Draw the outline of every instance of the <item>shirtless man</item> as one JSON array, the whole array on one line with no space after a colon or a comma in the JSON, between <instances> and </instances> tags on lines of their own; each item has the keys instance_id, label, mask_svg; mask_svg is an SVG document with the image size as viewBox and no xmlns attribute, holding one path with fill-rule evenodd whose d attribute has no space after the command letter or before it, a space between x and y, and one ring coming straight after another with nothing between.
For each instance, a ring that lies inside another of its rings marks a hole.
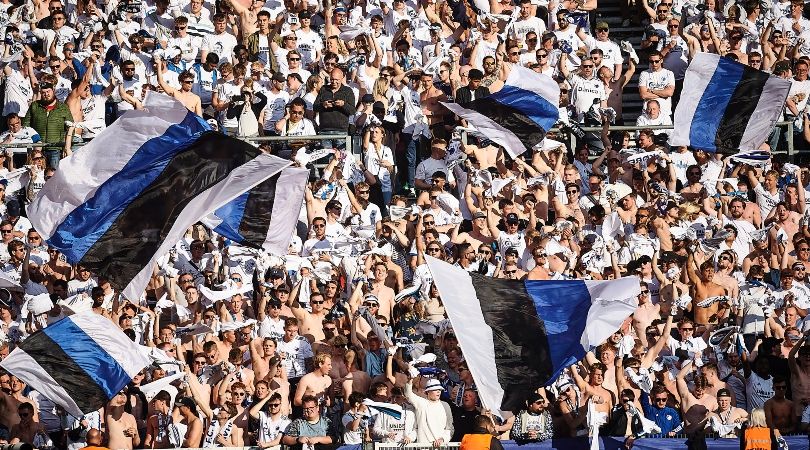
<instances>
[{"instance_id":1,"label":"shirtless man","mask_svg":"<svg viewBox=\"0 0 810 450\"><path fill-rule=\"evenodd\" d=\"M802 215L788 209L787 205L784 201L780 201L772 211L770 216L765 221L766 224L773 222L773 226L769 232L772 244L772 252L777 254L780 250L778 247L780 240L776 236L784 233L788 237L786 245L785 252L793 252L793 242L792 237L799 232L799 225Z\"/></svg>"},{"instance_id":2,"label":"shirtless man","mask_svg":"<svg viewBox=\"0 0 810 450\"><path fill-rule=\"evenodd\" d=\"M226 0L225 3L227 3L239 17L239 29L241 29L242 40L245 40L258 29L257 24L257 13L262 10L264 4L257 0L251 1L249 7L243 6L239 0ZM283 20L287 16L281 13L278 17L279 20Z\"/></svg>"},{"instance_id":3,"label":"shirtless man","mask_svg":"<svg viewBox=\"0 0 810 450\"><path fill-rule=\"evenodd\" d=\"M46 434L44 427L34 418L34 406L30 403L26 402L19 405L18 410L19 422L11 427L10 434L11 439L9 442L10 444L25 443L34 444L34 438L38 433Z\"/></svg>"},{"instance_id":4,"label":"shirtless man","mask_svg":"<svg viewBox=\"0 0 810 450\"><path fill-rule=\"evenodd\" d=\"M183 438L182 447L191 448L198 448L201 444L203 433L203 424L198 415L196 403L189 397L184 397L177 400L176 407L179 411L180 415L179 419L186 427L186 432Z\"/></svg>"},{"instance_id":5,"label":"shirtless man","mask_svg":"<svg viewBox=\"0 0 810 450\"><path fill-rule=\"evenodd\" d=\"M23 395L22 393L26 386L24 382L18 378L12 375L10 378L10 383L11 393L0 391L0 424L10 429L20 421L18 414L18 408L23 403L31 402L31 399Z\"/></svg>"},{"instance_id":6,"label":"shirtless man","mask_svg":"<svg viewBox=\"0 0 810 450\"><path fill-rule=\"evenodd\" d=\"M105 408L105 420L109 442L107 447L114 449L130 450L136 447L140 444L140 438L137 428L136 418L131 414L124 411L124 407L127 400L127 390L122 390L112 398Z\"/></svg>"},{"instance_id":7,"label":"shirtless man","mask_svg":"<svg viewBox=\"0 0 810 450\"><path fill-rule=\"evenodd\" d=\"M491 167L496 167L497 157L499 150L497 146L491 144L485 147L481 147L471 144L462 145L462 150L469 156L474 156L479 165L479 169L485 170Z\"/></svg>"},{"instance_id":8,"label":"shirtless man","mask_svg":"<svg viewBox=\"0 0 810 450\"><path fill-rule=\"evenodd\" d=\"M488 230L486 219L486 213L483 211L476 211L473 217L473 229L468 232L461 232L451 239L454 244L470 243L473 248L478 248L484 245L492 245L493 239ZM458 230L458 225L455 229Z\"/></svg>"},{"instance_id":9,"label":"shirtless man","mask_svg":"<svg viewBox=\"0 0 810 450\"><path fill-rule=\"evenodd\" d=\"M707 391L708 394L717 398L720 390L728 389L727 383L719 378L718 368L716 363L707 363L701 368L700 373L705 376L708 384ZM732 404L736 404L736 400L732 394Z\"/></svg>"},{"instance_id":10,"label":"shirtless man","mask_svg":"<svg viewBox=\"0 0 810 450\"><path fill-rule=\"evenodd\" d=\"M734 250L726 250L721 252L717 258L717 264L718 268L713 279L714 282L724 288L730 297L735 298L739 298L739 282L732 275L735 270L737 256Z\"/></svg>"},{"instance_id":11,"label":"shirtless man","mask_svg":"<svg viewBox=\"0 0 810 450\"><path fill-rule=\"evenodd\" d=\"M656 217L652 222L652 227L660 242L660 250L661 252L673 250L672 236L669 228L676 225L679 220L679 211L678 204L673 201L669 201L665 208L665 213L663 217Z\"/></svg>"},{"instance_id":12,"label":"shirtless man","mask_svg":"<svg viewBox=\"0 0 810 450\"><path fill-rule=\"evenodd\" d=\"M315 356L315 369L311 372L302 377L297 387L293 401L295 406L302 406L302 398L306 395L310 395L314 396L320 400L322 399L322 404L327 406L330 404L331 394L332 378L328 375L332 367L331 356L324 353Z\"/></svg>"},{"instance_id":13,"label":"shirtless man","mask_svg":"<svg viewBox=\"0 0 810 450\"><path fill-rule=\"evenodd\" d=\"M810 401L810 346L805 346L807 339L810 332L805 332L802 337L792 348L788 356L788 363L791 375L790 377L792 390L792 395L795 405L794 416L800 417L804 408Z\"/></svg>"},{"instance_id":14,"label":"shirtless man","mask_svg":"<svg viewBox=\"0 0 810 450\"><path fill-rule=\"evenodd\" d=\"M271 369L273 365L279 363L279 359L276 355L277 343L275 339L268 337L263 338L256 338L251 344L251 364L256 380L262 380L270 373L275 373Z\"/></svg>"},{"instance_id":15,"label":"shirtless man","mask_svg":"<svg viewBox=\"0 0 810 450\"><path fill-rule=\"evenodd\" d=\"M548 260L548 256L544 248L539 248L539 247L532 250L532 256L535 262L535 267L530 270L526 277L529 280L547 280L551 278L549 271L545 266Z\"/></svg>"},{"instance_id":16,"label":"shirtless man","mask_svg":"<svg viewBox=\"0 0 810 450\"><path fill-rule=\"evenodd\" d=\"M247 386L248 392L252 395L254 391L254 386L253 382L255 378L255 375L252 369L243 366L244 358L242 350L235 348L229 352L228 361L233 367L234 374L237 380L242 382Z\"/></svg>"},{"instance_id":17,"label":"shirtless man","mask_svg":"<svg viewBox=\"0 0 810 450\"><path fill-rule=\"evenodd\" d=\"M765 414L768 427L777 429L782 435L794 432L798 422L794 412L794 402L785 397L787 390L787 381L784 377L778 376L774 376L773 383L774 396L765 402L764 407Z\"/></svg>"},{"instance_id":18,"label":"shirtless man","mask_svg":"<svg viewBox=\"0 0 810 450\"><path fill-rule=\"evenodd\" d=\"M604 414L609 415L615 402L616 394L603 387L604 375L607 370L604 364L598 362L591 365L590 369L588 383L579 375L576 365L571 367L571 372L581 393L582 399L582 404L586 404L588 401L593 400L596 411Z\"/></svg>"},{"instance_id":19,"label":"shirtless man","mask_svg":"<svg viewBox=\"0 0 810 450\"><path fill-rule=\"evenodd\" d=\"M288 299L287 305L290 307L295 318L299 321L301 335L306 337L312 343L322 341L325 336L323 330L323 322L328 311L324 307L325 300L320 292L314 291L310 294L309 302L311 306L311 312L306 310L299 300L301 282L309 282L307 278L303 278L293 289Z\"/></svg>"},{"instance_id":20,"label":"shirtless man","mask_svg":"<svg viewBox=\"0 0 810 450\"><path fill-rule=\"evenodd\" d=\"M194 74L188 71L181 72L178 77L181 87L179 90L169 85L163 78L163 70L162 65L167 64L161 59L156 59L155 63L157 66L155 71L159 85L166 95L173 97L179 101L190 111L198 115L202 115L201 98L192 92L192 88L194 83Z\"/></svg>"},{"instance_id":21,"label":"shirtless man","mask_svg":"<svg viewBox=\"0 0 810 450\"><path fill-rule=\"evenodd\" d=\"M683 295L689 293L689 287L681 281L681 269L677 257L671 253L667 254L662 267L663 271L658 267L658 252L654 252L652 266L654 273L660 284L659 297L658 305L662 316L670 315L674 301Z\"/></svg>"},{"instance_id":22,"label":"shirtless man","mask_svg":"<svg viewBox=\"0 0 810 450\"><path fill-rule=\"evenodd\" d=\"M557 196L552 197L551 202L557 218L574 217L581 225L585 223L585 214L580 205L580 183L576 182L569 182L565 184L565 197L568 202L564 202Z\"/></svg>"},{"instance_id":23,"label":"shirtless man","mask_svg":"<svg viewBox=\"0 0 810 450\"><path fill-rule=\"evenodd\" d=\"M718 296L723 296L727 294L726 290L721 286L713 282L714 274L714 266L712 262L708 260L703 262L700 266L700 275L695 269L696 263L694 259L694 255L691 251L688 256L687 267L687 271L689 279L694 286L693 305L692 310L694 314L695 323L699 325L707 325L718 322L718 312L721 306L721 302L716 302L705 307L697 306L700 302L708 298Z\"/></svg>"},{"instance_id":24,"label":"shirtless man","mask_svg":"<svg viewBox=\"0 0 810 450\"><path fill-rule=\"evenodd\" d=\"M695 377L694 386L694 391L690 392L685 379L686 375L694 369L693 360L687 360L682 364L682 368L678 373L676 380L676 386L681 402L681 408L684 412L685 432L688 436L704 428L709 416L710 412L718 409L716 398L707 393L708 385L705 376L699 375Z\"/></svg>"},{"instance_id":25,"label":"shirtless man","mask_svg":"<svg viewBox=\"0 0 810 450\"><path fill-rule=\"evenodd\" d=\"M380 306L377 314L385 317L390 322L393 312L395 291L389 287L385 283L388 272L388 268L386 264L382 262L378 262L373 267L373 272L374 280L370 282L368 293L374 294L377 298Z\"/></svg>"},{"instance_id":26,"label":"shirtless man","mask_svg":"<svg viewBox=\"0 0 810 450\"><path fill-rule=\"evenodd\" d=\"M641 281L641 292L638 296L638 301L639 305L636 309L632 316L632 320L633 328L645 348L649 347L645 332L647 328L652 322L660 317L660 307L651 303L650 299L650 291L647 283ZM636 399L641 398L637 394Z\"/></svg>"},{"instance_id":27,"label":"shirtless man","mask_svg":"<svg viewBox=\"0 0 810 450\"><path fill-rule=\"evenodd\" d=\"M738 437L739 428L730 428L737 424L741 424L747 420L748 414L744 409L733 406L731 391L727 389L720 389L717 393L717 397L718 409L713 412L709 418L710 422L714 425L720 425L714 427L716 432L723 438L734 438Z\"/></svg>"},{"instance_id":28,"label":"shirtless man","mask_svg":"<svg viewBox=\"0 0 810 450\"><path fill-rule=\"evenodd\" d=\"M166 390L162 390L156 394L151 403L154 413L147 421L147 430L143 445L147 448L169 448L171 445L169 441L168 428L171 422L171 417L169 414L169 407L171 400L171 396Z\"/></svg>"}]
</instances>

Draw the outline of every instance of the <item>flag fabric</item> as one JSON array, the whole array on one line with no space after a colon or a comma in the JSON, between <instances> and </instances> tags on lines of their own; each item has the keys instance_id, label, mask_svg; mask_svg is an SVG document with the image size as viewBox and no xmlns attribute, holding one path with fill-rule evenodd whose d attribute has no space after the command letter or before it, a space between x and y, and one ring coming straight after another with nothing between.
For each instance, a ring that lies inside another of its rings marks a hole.
<instances>
[{"instance_id":1,"label":"flag fabric","mask_svg":"<svg viewBox=\"0 0 810 450\"><path fill-rule=\"evenodd\" d=\"M516 410L523 406L529 393L542 386L554 382L563 370L583 358L587 352L610 337L637 308L640 286L638 277L627 277L612 281L568 280L518 280L498 279L469 272L427 255L427 261L460 345L473 376L480 396L485 406L494 412Z\"/></svg>"},{"instance_id":2,"label":"flag fabric","mask_svg":"<svg viewBox=\"0 0 810 450\"><path fill-rule=\"evenodd\" d=\"M79 151L60 162L60 168L45 185L28 208L28 216L36 229L50 245L60 250L71 264L82 264L91 271L104 276L130 300L139 299L151 276L154 262L179 241L189 227L213 211L289 166L292 162L262 153L250 144L212 131L203 119L187 110L179 101L161 94L149 93L143 109L128 112Z\"/></svg>"},{"instance_id":3,"label":"flag fabric","mask_svg":"<svg viewBox=\"0 0 810 450\"><path fill-rule=\"evenodd\" d=\"M73 416L78 417L99 409L127 385L138 372L149 364L149 360L138 350L138 346L107 318L91 312L69 316L31 335L17 346L6 359L0 362L0 367L22 380L34 389L64 408Z\"/></svg>"},{"instance_id":4,"label":"flag fabric","mask_svg":"<svg viewBox=\"0 0 810 450\"><path fill-rule=\"evenodd\" d=\"M674 115L674 131L671 137L671 146L688 146L710 152L729 154L758 149L767 139L784 108L791 82L716 54L698 53L688 67L681 96Z\"/></svg>"},{"instance_id":5,"label":"flag fabric","mask_svg":"<svg viewBox=\"0 0 810 450\"><path fill-rule=\"evenodd\" d=\"M262 248L273 254L286 255L303 203L305 187L310 171L305 168L287 167L207 216L203 221L217 233L238 244L255 248Z\"/></svg>"},{"instance_id":6,"label":"flag fabric","mask_svg":"<svg viewBox=\"0 0 810 450\"><path fill-rule=\"evenodd\" d=\"M532 148L543 140L546 133L559 120L559 85L550 77L521 66L514 65L503 88L487 97L474 99L466 109L455 103L441 102L444 106L476 128L481 133L503 147L513 158Z\"/></svg>"}]
</instances>

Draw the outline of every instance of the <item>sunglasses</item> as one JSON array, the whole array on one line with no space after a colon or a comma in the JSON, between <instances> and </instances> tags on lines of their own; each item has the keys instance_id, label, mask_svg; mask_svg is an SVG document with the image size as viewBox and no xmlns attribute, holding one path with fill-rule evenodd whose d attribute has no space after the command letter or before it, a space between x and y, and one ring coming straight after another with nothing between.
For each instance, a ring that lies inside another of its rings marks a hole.
<instances>
[{"instance_id":1,"label":"sunglasses","mask_svg":"<svg viewBox=\"0 0 810 450\"><path fill-rule=\"evenodd\" d=\"M370 302L363 302L363 304L362 305L366 307L377 307L380 306L376 303Z\"/></svg>"},{"instance_id":2,"label":"sunglasses","mask_svg":"<svg viewBox=\"0 0 810 450\"><path fill-rule=\"evenodd\" d=\"M323 304L326 302L324 301L311 301L312 304L316 304L318 305Z\"/></svg>"}]
</instances>

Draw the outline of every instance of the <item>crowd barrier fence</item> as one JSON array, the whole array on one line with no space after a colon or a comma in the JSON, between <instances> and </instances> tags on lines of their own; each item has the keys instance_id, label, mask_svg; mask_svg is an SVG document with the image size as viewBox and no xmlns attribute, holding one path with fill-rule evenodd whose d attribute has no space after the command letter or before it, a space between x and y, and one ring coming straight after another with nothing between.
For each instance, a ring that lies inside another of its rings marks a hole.
<instances>
[{"instance_id":1,"label":"crowd barrier fence","mask_svg":"<svg viewBox=\"0 0 810 450\"><path fill-rule=\"evenodd\" d=\"M501 441L505 450L590 450L590 441L586 438L557 438L538 443L519 445L513 441ZM402 444L369 443L364 445L344 446L338 447L337 450L451 450L460 448L460 442L452 442L436 448L431 444ZM686 437L680 438L643 438L635 440L633 444L633 450L681 450L686 448ZM706 438L707 450L738 450L740 446L739 439ZM625 450L625 439L621 437L599 437L599 450ZM808 435L791 435L784 438L790 450L808 450ZM231 447L230 450L258 450L260 447ZM269 450L289 450L288 446L282 446L269 447ZM200 449L181 449L185 450L202 450Z\"/></svg>"}]
</instances>

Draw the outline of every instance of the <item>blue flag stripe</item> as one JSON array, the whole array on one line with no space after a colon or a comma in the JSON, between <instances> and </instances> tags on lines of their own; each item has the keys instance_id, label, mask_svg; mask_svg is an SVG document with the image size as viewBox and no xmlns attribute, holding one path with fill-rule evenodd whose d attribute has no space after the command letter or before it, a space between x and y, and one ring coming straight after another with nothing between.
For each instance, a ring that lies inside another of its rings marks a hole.
<instances>
[{"instance_id":1,"label":"blue flag stripe","mask_svg":"<svg viewBox=\"0 0 810 450\"><path fill-rule=\"evenodd\" d=\"M580 280L525 280L526 290L533 300L538 317L542 318L545 326L549 347L550 358L554 372L550 379L556 379L563 370L583 358L587 352L580 343L587 324L588 311L591 305L591 297L586 285Z\"/></svg>"},{"instance_id":2,"label":"blue flag stripe","mask_svg":"<svg viewBox=\"0 0 810 450\"><path fill-rule=\"evenodd\" d=\"M538 126L544 130L550 130L559 118L559 108L538 94L515 86L505 85L502 89L490 96L490 98L504 105L506 105L522 113L532 120Z\"/></svg>"},{"instance_id":3,"label":"blue flag stripe","mask_svg":"<svg viewBox=\"0 0 810 450\"><path fill-rule=\"evenodd\" d=\"M80 261L100 237L104 235L125 208L134 199L160 175L173 158L194 143L199 136L210 128L203 119L189 112L181 123L169 127L163 135L149 139L143 144L122 169L107 180L99 187L91 198L70 213L57 228L48 243L61 250L69 262L76 263Z\"/></svg>"},{"instance_id":4,"label":"blue flag stripe","mask_svg":"<svg viewBox=\"0 0 810 450\"><path fill-rule=\"evenodd\" d=\"M736 89L737 84L743 76L743 66L720 58L712 77L705 89L695 110L690 130L690 142L693 147L713 152L717 150L716 142L717 132L727 107Z\"/></svg>"},{"instance_id":5,"label":"blue flag stripe","mask_svg":"<svg viewBox=\"0 0 810 450\"><path fill-rule=\"evenodd\" d=\"M250 191L244 193L232 201L215 211L215 215L223 221L213 230L217 233L235 242L242 243L245 238L240 234L239 230L244 214L245 208L250 192Z\"/></svg>"},{"instance_id":6,"label":"blue flag stripe","mask_svg":"<svg viewBox=\"0 0 810 450\"><path fill-rule=\"evenodd\" d=\"M77 325L71 319L65 319L47 327L42 332L61 348L63 352L74 361L76 365L84 371L89 379L98 386L108 399L113 397L122 387L131 381L130 377L122 366Z\"/></svg>"}]
</instances>

